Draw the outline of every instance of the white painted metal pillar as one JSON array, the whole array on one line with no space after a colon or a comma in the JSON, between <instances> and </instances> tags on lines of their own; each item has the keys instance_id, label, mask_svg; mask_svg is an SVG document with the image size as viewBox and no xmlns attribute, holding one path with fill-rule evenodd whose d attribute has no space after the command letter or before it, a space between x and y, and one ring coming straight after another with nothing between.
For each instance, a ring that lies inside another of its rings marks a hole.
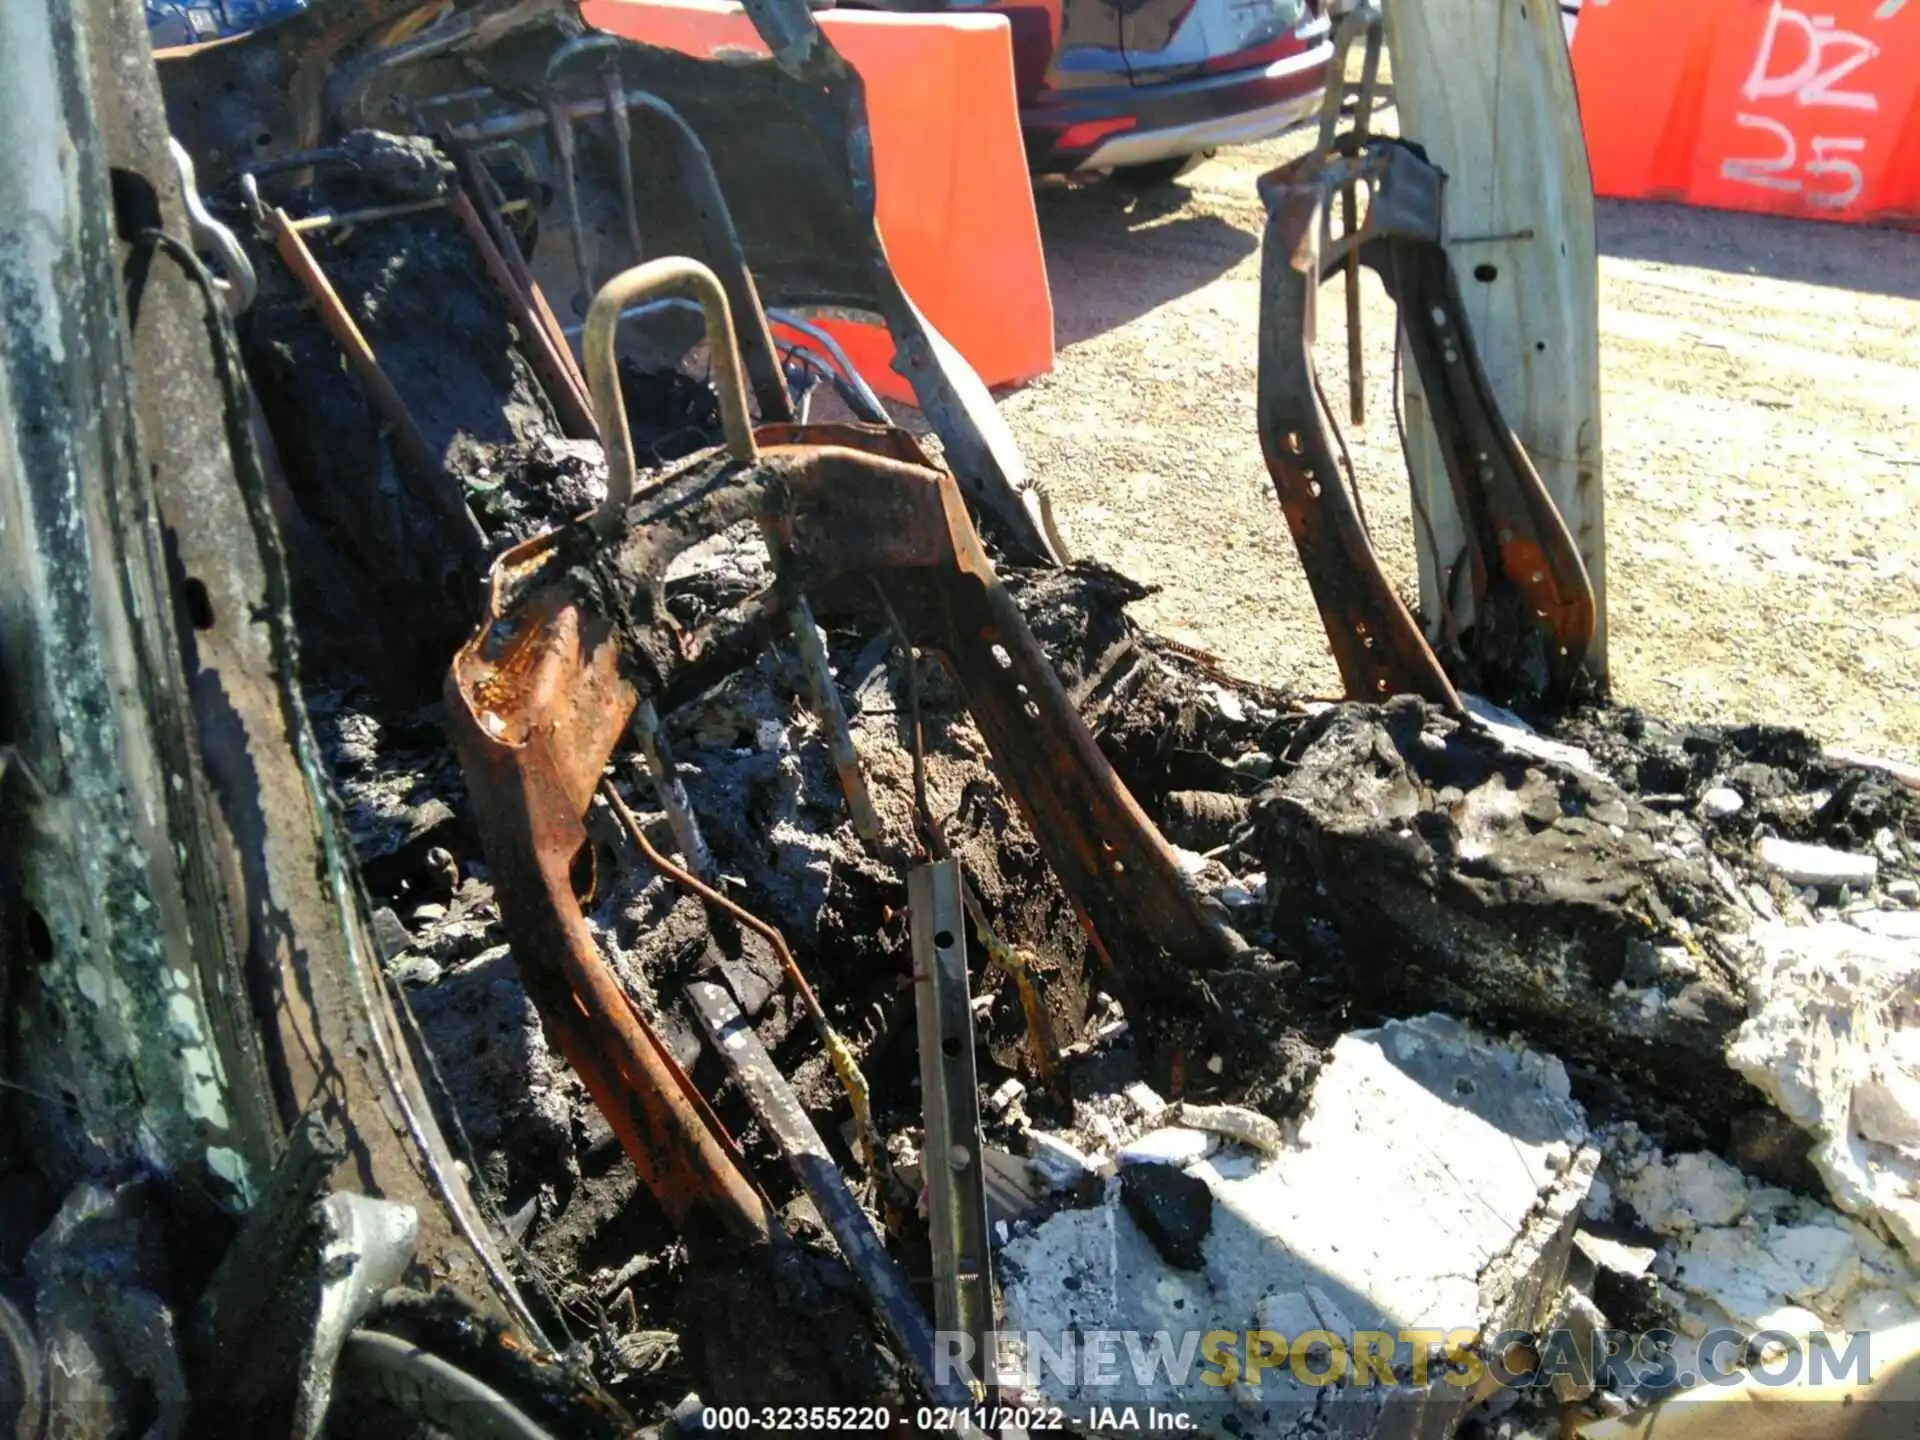
<instances>
[{"instance_id":1,"label":"white painted metal pillar","mask_svg":"<svg viewBox=\"0 0 1920 1440\"><path fill-rule=\"evenodd\" d=\"M1591 576L1598 608L1589 667L1603 680L1607 672L1605 550L1598 342L1597 261L1593 193L1568 49L1570 29L1556 0L1383 0L1401 135L1421 144L1445 174L1444 231L1479 351L1500 406L1565 519ZM1415 518L1423 607L1437 636L1441 582L1464 541L1424 396L1409 364L1404 379L1408 458L1415 496L1432 520L1439 557ZM1464 623L1470 600L1453 599L1454 618Z\"/></svg>"}]
</instances>

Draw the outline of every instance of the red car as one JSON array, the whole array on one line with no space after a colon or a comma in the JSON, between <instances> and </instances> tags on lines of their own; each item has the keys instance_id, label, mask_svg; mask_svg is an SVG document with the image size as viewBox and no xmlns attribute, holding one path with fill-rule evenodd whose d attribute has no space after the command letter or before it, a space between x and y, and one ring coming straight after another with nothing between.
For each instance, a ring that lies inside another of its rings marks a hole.
<instances>
[{"instance_id":1,"label":"red car","mask_svg":"<svg viewBox=\"0 0 1920 1440\"><path fill-rule=\"evenodd\" d=\"M1123 183L1163 184L1218 147L1257 141L1279 133L1316 112L1333 50L1324 0L989 0L984 6L964 5L1007 15L1011 22L1016 84L1030 167L1038 174L1109 170ZM925 0L883 0L884 8L920 9Z\"/></svg>"}]
</instances>

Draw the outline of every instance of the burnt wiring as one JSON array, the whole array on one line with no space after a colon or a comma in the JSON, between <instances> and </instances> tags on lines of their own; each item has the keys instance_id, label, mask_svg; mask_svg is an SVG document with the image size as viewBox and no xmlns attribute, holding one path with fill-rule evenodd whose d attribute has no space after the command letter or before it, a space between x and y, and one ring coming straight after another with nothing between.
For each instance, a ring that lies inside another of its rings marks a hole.
<instances>
[{"instance_id":1,"label":"burnt wiring","mask_svg":"<svg viewBox=\"0 0 1920 1440\"><path fill-rule=\"evenodd\" d=\"M1033 978L1030 953L1022 948L1009 946L997 935L962 865L960 883L962 903L991 962L1011 978L1021 1000L1038 1073L1048 1088L1058 1088L1059 1076L1052 1026ZM870 582L890 626L894 643L904 663L912 741L912 768L916 815L926 835L926 850L936 861L953 858L942 826L930 810L925 783L924 741L917 672L918 654L883 587L876 578Z\"/></svg>"},{"instance_id":2,"label":"burnt wiring","mask_svg":"<svg viewBox=\"0 0 1920 1440\"><path fill-rule=\"evenodd\" d=\"M1316 367L1308 366L1317 400L1338 448L1348 488L1363 532L1371 546L1372 535L1358 479L1357 472L1342 431L1332 411Z\"/></svg>"},{"instance_id":3,"label":"burnt wiring","mask_svg":"<svg viewBox=\"0 0 1920 1440\"><path fill-rule=\"evenodd\" d=\"M911 732L912 776L916 817L926 837L926 849L936 859L949 858L942 826L932 813L928 800L925 779L924 739L917 673L917 653L885 591L876 578L870 582L889 624L895 648L900 655L904 666Z\"/></svg>"},{"instance_id":4,"label":"burnt wiring","mask_svg":"<svg viewBox=\"0 0 1920 1440\"><path fill-rule=\"evenodd\" d=\"M647 837L643 826L609 779L602 780L600 789L621 826L646 861L669 880L722 911L769 944L807 1010L851 1105L858 1144L866 1167L871 1173L876 1167L876 1150L869 1088L850 1044L835 1028L780 931L666 857Z\"/></svg>"},{"instance_id":5,"label":"burnt wiring","mask_svg":"<svg viewBox=\"0 0 1920 1440\"><path fill-rule=\"evenodd\" d=\"M493 1228L514 1254L523 1272L564 1332L570 1350L576 1349L579 1343L567 1321L565 1309L540 1266L510 1228L490 1185L484 1179L478 1156L461 1118L455 1096L424 1033L403 986L389 977L386 986L413 1039L413 1047L437 1093L461 1162L466 1166L470 1178L469 1187Z\"/></svg>"}]
</instances>

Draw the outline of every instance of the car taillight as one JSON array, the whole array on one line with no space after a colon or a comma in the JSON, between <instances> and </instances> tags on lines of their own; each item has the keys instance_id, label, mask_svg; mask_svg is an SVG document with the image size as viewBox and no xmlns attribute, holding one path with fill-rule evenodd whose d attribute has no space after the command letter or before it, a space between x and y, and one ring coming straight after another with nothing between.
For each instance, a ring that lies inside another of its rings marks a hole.
<instances>
[{"instance_id":1,"label":"car taillight","mask_svg":"<svg viewBox=\"0 0 1920 1440\"><path fill-rule=\"evenodd\" d=\"M1118 116L1074 124L1062 131L1055 142L1055 149L1065 152L1090 147L1110 135L1136 128L1138 121L1136 116Z\"/></svg>"}]
</instances>

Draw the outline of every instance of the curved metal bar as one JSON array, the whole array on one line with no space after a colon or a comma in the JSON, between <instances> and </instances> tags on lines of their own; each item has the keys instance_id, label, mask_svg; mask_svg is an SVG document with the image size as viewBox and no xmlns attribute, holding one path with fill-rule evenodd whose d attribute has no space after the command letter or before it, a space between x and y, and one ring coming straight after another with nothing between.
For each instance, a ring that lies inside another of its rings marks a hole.
<instances>
[{"instance_id":1,"label":"curved metal bar","mask_svg":"<svg viewBox=\"0 0 1920 1440\"><path fill-rule=\"evenodd\" d=\"M1353 156L1312 154L1259 182L1270 215L1263 244L1259 410L1263 450L1350 695L1370 699L1407 690L1458 712L1458 692L1379 568L1331 449L1332 431L1317 395L1311 356L1317 288L1353 253L1376 271L1401 314L1401 328L1426 395L1458 512L1466 523L1475 610L1499 594L1513 622L1478 626L1461 671L1480 692L1505 697L1486 687L1555 693L1571 687L1592 648L1597 609L1590 579L1566 523L1501 413L1479 358L1451 264L1439 238L1443 176L1404 140L1359 137ZM1357 178L1369 179L1373 194L1365 222L1330 245L1326 220L1332 197Z\"/></svg>"},{"instance_id":2,"label":"curved metal bar","mask_svg":"<svg viewBox=\"0 0 1920 1440\"><path fill-rule=\"evenodd\" d=\"M875 392L853 364L840 345L829 332L790 311L776 309L768 312L769 320L814 342L839 369L853 398L857 401L858 419L877 424L892 424L892 418Z\"/></svg>"},{"instance_id":3,"label":"curved metal bar","mask_svg":"<svg viewBox=\"0 0 1920 1440\"><path fill-rule=\"evenodd\" d=\"M605 50L617 51L625 43L617 36L600 31L590 31L572 38L558 46L548 58L543 75L545 86L550 89L560 72L582 53Z\"/></svg>"},{"instance_id":4,"label":"curved metal bar","mask_svg":"<svg viewBox=\"0 0 1920 1440\"><path fill-rule=\"evenodd\" d=\"M1354 482L1341 469L1331 424L1316 384L1312 348L1323 269L1322 246L1330 198L1339 186L1331 176L1325 184L1273 186L1262 191L1270 210L1262 247L1257 415L1264 459L1320 614L1348 697L1380 703L1393 694L1414 693L1457 715L1463 708L1456 689L1382 570L1356 506Z\"/></svg>"},{"instance_id":5,"label":"curved metal bar","mask_svg":"<svg viewBox=\"0 0 1920 1440\"><path fill-rule=\"evenodd\" d=\"M250 307L257 293L257 278L249 257L231 229L211 215L198 192L193 159L182 144L169 136L168 148L180 182L183 203L188 213L191 237L196 247L212 252L219 257L224 275L216 284L230 316L238 317Z\"/></svg>"},{"instance_id":6,"label":"curved metal bar","mask_svg":"<svg viewBox=\"0 0 1920 1440\"><path fill-rule=\"evenodd\" d=\"M609 63L600 76L601 97L592 110L606 109L616 131L623 120L630 131L634 117L657 128L672 156L678 182L697 221L703 258L717 271L731 302L747 380L765 423L789 422L796 418L761 301L732 212L705 143L682 112L656 93L626 87L620 58L641 48L612 34L592 33L567 41L549 57L543 77L548 95L557 98L559 82L581 57L605 51ZM623 164L623 197L632 184L632 150L629 144ZM608 70L623 76L618 83L608 83ZM562 106L572 116L577 110Z\"/></svg>"},{"instance_id":7,"label":"curved metal bar","mask_svg":"<svg viewBox=\"0 0 1920 1440\"><path fill-rule=\"evenodd\" d=\"M758 454L744 387L742 364L725 291L711 269L689 257L665 257L628 269L607 282L593 298L582 334L582 357L593 411L608 461L607 498L586 522L602 539L617 531L635 490L637 464L618 375L615 342L622 311L642 301L672 296L694 300L702 311L727 450L741 462L754 462Z\"/></svg>"}]
</instances>

